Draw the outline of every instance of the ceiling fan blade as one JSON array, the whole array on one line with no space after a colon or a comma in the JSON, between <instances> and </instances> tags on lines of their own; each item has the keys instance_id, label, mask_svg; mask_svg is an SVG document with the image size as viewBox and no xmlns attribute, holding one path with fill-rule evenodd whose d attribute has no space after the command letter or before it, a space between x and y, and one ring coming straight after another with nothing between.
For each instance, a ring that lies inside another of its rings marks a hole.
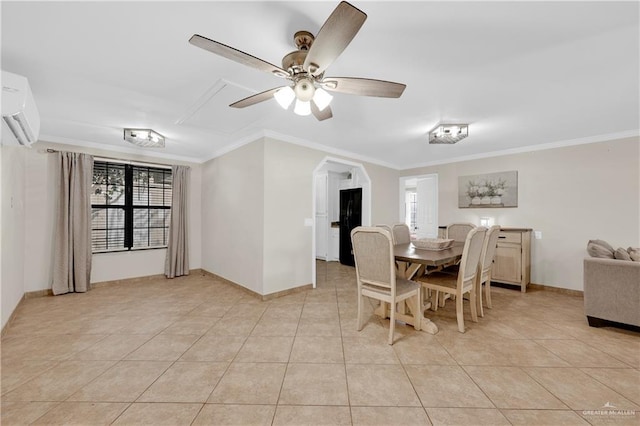
<instances>
[{"instance_id":1,"label":"ceiling fan blade","mask_svg":"<svg viewBox=\"0 0 640 426\"><path fill-rule=\"evenodd\" d=\"M405 84L373 79L345 77L327 77L320 83L325 90L364 96L368 96L394 98L399 98L407 86Z\"/></svg>"},{"instance_id":2,"label":"ceiling fan blade","mask_svg":"<svg viewBox=\"0 0 640 426\"><path fill-rule=\"evenodd\" d=\"M313 100L311 102L311 111L314 116L320 121L322 121L326 119L332 118L332 112L330 106L326 106L323 110L319 110L317 106Z\"/></svg>"},{"instance_id":3,"label":"ceiling fan blade","mask_svg":"<svg viewBox=\"0 0 640 426\"><path fill-rule=\"evenodd\" d=\"M238 108L244 108L273 98L273 95L283 87L277 87L248 97L233 103L228 106Z\"/></svg>"},{"instance_id":4,"label":"ceiling fan blade","mask_svg":"<svg viewBox=\"0 0 640 426\"><path fill-rule=\"evenodd\" d=\"M195 34L189 39L189 43L208 51L232 60L241 64L255 68L262 71L271 73L277 76L285 78L289 78L289 73L283 69L249 54L241 51L234 48L199 35Z\"/></svg>"},{"instance_id":5,"label":"ceiling fan blade","mask_svg":"<svg viewBox=\"0 0 640 426\"><path fill-rule=\"evenodd\" d=\"M367 18L366 14L343 0L332 13L323 25L316 36L314 41L309 50L302 68L315 76L320 75L344 50L355 36Z\"/></svg>"}]
</instances>

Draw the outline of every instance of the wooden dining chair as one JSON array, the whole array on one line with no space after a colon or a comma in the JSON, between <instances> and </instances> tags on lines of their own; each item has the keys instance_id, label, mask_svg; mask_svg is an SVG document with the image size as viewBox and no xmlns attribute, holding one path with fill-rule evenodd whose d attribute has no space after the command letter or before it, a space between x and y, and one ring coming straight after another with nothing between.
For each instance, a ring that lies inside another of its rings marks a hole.
<instances>
[{"instance_id":1,"label":"wooden dining chair","mask_svg":"<svg viewBox=\"0 0 640 426\"><path fill-rule=\"evenodd\" d=\"M392 226L392 229L394 237L395 244L405 244L411 242L410 231L409 226L404 223L397 223Z\"/></svg>"},{"instance_id":2,"label":"wooden dining chair","mask_svg":"<svg viewBox=\"0 0 640 426\"><path fill-rule=\"evenodd\" d=\"M416 330L420 330L421 316L421 303L420 299L421 285L416 282L397 277L394 259L393 244L391 234L386 230L379 227L355 227L351 233L356 273L358 297L358 312L357 327L358 331L362 330L364 310L363 305L366 297L372 298L390 304L390 326L388 344L393 345L395 325L396 304L412 297L413 301L410 307L414 317L414 326Z\"/></svg>"},{"instance_id":3,"label":"wooden dining chair","mask_svg":"<svg viewBox=\"0 0 640 426\"><path fill-rule=\"evenodd\" d=\"M477 226L471 223L453 223L448 225L447 226L445 232L445 238L452 239L457 242L465 242L468 233ZM460 260L445 264L440 267L440 270L457 275L459 267ZM444 307L445 300L452 295L443 294L438 296L438 303L440 307Z\"/></svg>"},{"instance_id":4,"label":"wooden dining chair","mask_svg":"<svg viewBox=\"0 0 640 426\"><path fill-rule=\"evenodd\" d=\"M477 311L476 290L477 286L476 277L479 270L478 266L484 243L484 239L487 229L483 227L471 229L466 238L458 273L456 276L449 273L437 272L423 276L420 280L422 285L425 290L430 290L432 294L431 308L436 311L438 307L438 293L455 295L456 303L456 311L458 330L464 334L463 298L464 294L469 293L470 305L472 321L477 322Z\"/></svg>"},{"instance_id":5,"label":"wooden dining chair","mask_svg":"<svg viewBox=\"0 0 640 426\"><path fill-rule=\"evenodd\" d=\"M468 234L472 229L476 228L475 224L469 223L454 223L447 225L445 232L447 239L452 239L457 242L465 242ZM443 269L445 269L453 267L453 272L457 274L457 268L460 261L458 261L443 265ZM441 306L444 306L444 297L441 301Z\"/></svg>"},{"instance_id":6,"label":"wooden dining chair","mask_svg":"<svg viewBox=\"0 0 640 426\"><path fill-rule=\"evenodd\" d=\"M395 246L396 242L395 239L395 236L393 232L392 227L386 224L379 224L374 226L379 227L388 231L390 234L392 238L392 242Z\"/></svg>"},{"instance_id":7,"label":"wooden dining chair","mask_svg":"<svg viewBox=\"0 0 640 426\"><path fill-rule=\"evenodd\" d=\"M469 223L451 223L446 228L446 238L453 239L458 242L466 242L467 234L473 229L477 227L473 224Z\"/></svg>"},{"instance_id":8,"label":"wooden dining chair","mask_svg":"<svg viewBox=\"0 0 640 426\"><path fill-rule=\"evenodd\" d=\"M410 231L409 227L404 223L398 223L390 227L387 225L377 225L380 226L386 226L392 233L392 240L394 245L399 244L411 243ZM423 273L425 269L422 265L415 265L411 266L406 262L396 261L396 265L399 271L401 271L405 278L410 279L414 278L415 276Z\"/></svg>"},{"instance_id":9,"label":"wooden dining chair","mask_svg":"<svg viewBox=\"0 0 640 426\"><path fill-rule=\"evenodd\" d=\"M478 267L479 269L477 276L477 284L476 288L477 292L477 298L478 314L483 318L483 293L482 289L484 284L487 307L492 309L491 296L491 277L493 262L495 256L498 238L500 231L500 226L494 225L488 230L486 234Z\"/></svg>"}]
</instances>

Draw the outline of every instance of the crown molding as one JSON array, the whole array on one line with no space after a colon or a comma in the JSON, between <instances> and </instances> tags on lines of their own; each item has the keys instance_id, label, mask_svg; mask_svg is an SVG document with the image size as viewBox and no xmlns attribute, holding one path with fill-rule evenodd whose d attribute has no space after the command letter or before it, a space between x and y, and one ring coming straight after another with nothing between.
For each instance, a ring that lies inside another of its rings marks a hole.
<instances>
[{"instance_id":1,"label":"crown molding","mask_svg":"<svg viewBox=\"0 0 640 426\"><path fill-rule=\"evenodd\" d=\"M107 152L111 152L142 156L149 158L155 158L165 160L172 160L176 161L200 164L204 162L201 159L197 158L168 154L166 153L153 151L154 148L146 149L139 149L124 147L120 147L97 143L84 141L73 139L44 134L41 134L37 141L42 142L46 142L56 144L62 144L92 149Z\"/></svg>"},{"instance_id":2,"label":"crown molding","mask_svg":"<svg viewBox=\"0 0 640 426\"><path fill-rule=\"evenodd\" d=\"M434 161L416 164L398 169L403 171L413 169L454 163L516 154L546 150L573 146L594 143L609 141L634 137L640 137L640 129L634 129L620 132L567 140L527 146L504 150L495 151Z\"/></svg>"}]
</instances>

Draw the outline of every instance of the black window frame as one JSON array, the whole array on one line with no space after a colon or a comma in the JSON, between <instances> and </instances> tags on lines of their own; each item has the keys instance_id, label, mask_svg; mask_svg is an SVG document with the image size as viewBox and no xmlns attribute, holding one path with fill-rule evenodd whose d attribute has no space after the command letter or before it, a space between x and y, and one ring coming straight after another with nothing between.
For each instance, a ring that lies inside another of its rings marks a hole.
<instances>
[{"instance_id":1,"label":"black window frame","mask_svg":"<svg viewBox=\"0 0 640 426\"><path fill-rule=\"evenodd\" d=\"M172 169L158 165L147 165L131 164L105 160L94 160L94 170L97 166L106 170L104 185L108 190L109 186L124 187L124 204L116 204L91 204L92 212L96 209L106 209L105 216L104 228L94 228L92 219L91 227L92 233L92 254L132 251L162 249L167 247L170 212L168 216L165 211L171 211ZM147 172L146 189L146 204L134 203L134 188L138 188L137 194L145 186L140 184L134 185L134 172ZM163 196L161 205L151 203L151 189L150 177L152 173L163 174L161 188L156 183L152 187ZM109 213L117 210L124 211L124 228L109 227ZM122 169L124 173L123 185L109 184L109 168L116 169ZM124 247L119 240L116 248L109 248L109 231L124 231ZM135 229L144 229L147 228L147 244L143 246L135 246L136 240L134 236ZM163 245L149 245L151 238L151 229L163 229ZM94 248L93 231L105 231L104 248ZM136 226L135 215L136 211L147 210L147 225L142 227ZM151 211L162 211L163 226L152 226ZM93 179L94 185L96 177L94 173ZM169 183L167 184L167 174Z\"/></svg>"}]
</instances>

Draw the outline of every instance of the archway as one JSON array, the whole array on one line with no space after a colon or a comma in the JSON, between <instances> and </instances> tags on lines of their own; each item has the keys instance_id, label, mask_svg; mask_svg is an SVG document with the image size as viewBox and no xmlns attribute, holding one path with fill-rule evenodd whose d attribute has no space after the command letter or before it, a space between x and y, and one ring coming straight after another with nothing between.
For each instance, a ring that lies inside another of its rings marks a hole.
<instances>
[{"instance_id":1,"label":"archway","mask_svg":"<svg viewBox=\"0 0 640 426\"><path fill-rule=\"evenodd\" d=\"M319 242L322 251L323 238L327 252L321 254L325 261L333 261L334 257L329 255L329 249L335 246L336 242L330 238L331 224L338 221L339 189L362 188L362 226L371 226L371 180L362 164L332 157L325 157L314 170L312 184L313 204L312 259L312 279L313 289L317 284L317 278L316 261L318 257Z\"/></svg>"}]
</instances>

